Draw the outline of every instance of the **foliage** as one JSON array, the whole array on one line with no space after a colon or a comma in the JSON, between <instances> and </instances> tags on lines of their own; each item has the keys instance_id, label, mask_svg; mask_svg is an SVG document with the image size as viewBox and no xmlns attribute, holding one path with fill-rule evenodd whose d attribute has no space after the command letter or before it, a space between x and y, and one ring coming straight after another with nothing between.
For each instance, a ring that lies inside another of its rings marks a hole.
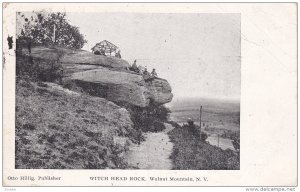
<instances>
[{"instance_id":1,"label":"foliage","mask_svg":"<svg viewBox=\"0 0 300 192\"><path fill-rule=\"evenodd\" d=\"M202 132L201 135L201 139L202 141L206 141L206 140L208 137L207 133Z\"/></svg>"},{"instance_id":2,"label":"foliage","mask_svg":"<svg viewBox=\"0 0 300 192\"><path fill-rule=\"evenodd\" d=\"M28 56L22 55L24 56L20 56L16 57L16 73L17 79L27 78L31 80L32 81L48 81L52 82L59 81L59 79L61 79L63 74L61 72L62 68L61 64L56 61L52 60L47 60L40 58L34 58L30 56Z\"/></svg>"},{"instance_id":3,"label":"foliage","mask_svg":"<svg viewBox=\"0 0 300 192\"><path fill-rule=\"evenodd\" d=\"M241 139L237 138L233 140L232 143L235 149L235 150L239 151L240 149L240 140Z\"/></svg>"},{"instance_id":4,"label":"foliage","mask_svg":"<svg viewBox=\"0 0 300 192\"><path fill-rule=\"evenodd\" d=\"M163 131L161 130L165 129L163 122L167 122L170 111L170 110L163 105L159 106L151 104L148 106L143 108L134 106L126 106L126 107L131 115L131 118L134 124L135 128L135 129L139 130L140 129L145 132L149 131L154 132Z\"/></svg>"},{"instance_id":5,"label":"foliage","mask_svg":"<svg viewBox=\"0 0 300 192\"><path fill-rule=\"evenodd\" d=\"M189 169L190 170L235 170L239 169L240 160L239 157L239 153L236 153L229 149L225 150L211 145L195 136L192 131L188 129L177 124L173 130L168 133L171 140L174 144L173 151L171 157L170 157L173 161L174 169L183 170ZM172 124L176 124L173 121Z\"/></svg>"},{"instance_id":6,"label":"foliage","mask_svg":"<svg viewBox=\"0 0 300 192\"><path fill-rule=\"evenodd\" d=\"M191 135L192 135L196 138L201 139L201 141L204 141L202 142L206 141L207 137L208 139L208 134L202 131L200 136L200 126L194 124L190 125L188 124L184 124L182 127L184 129L189 131ZM180 128L180 127L177 123L173 123L173 126L179 128ZM174 124L176 124L179 126L174 126Z\"/></svg>"},{"instance_id":7,"label":"foliage","mask_svg":"<svg viewBox=\"0 0 300 192\"><path fill-rule=\"evenodd\" d=\"M24 41L29 41L33 44L42 45L52 45L52 44L66 47L70 48L74 48L78 49L83 47L83 45L87 42L84 38L84 36L80 33L79 28L70 24L66 17L66 13L57 12L57 13L34 12L29 15L23 13L17 12L18 22L18 32L19 30L18 38L19 42ZM55 38L54 35L54 29L55 31Z\"/></svg>"}]
</instances>

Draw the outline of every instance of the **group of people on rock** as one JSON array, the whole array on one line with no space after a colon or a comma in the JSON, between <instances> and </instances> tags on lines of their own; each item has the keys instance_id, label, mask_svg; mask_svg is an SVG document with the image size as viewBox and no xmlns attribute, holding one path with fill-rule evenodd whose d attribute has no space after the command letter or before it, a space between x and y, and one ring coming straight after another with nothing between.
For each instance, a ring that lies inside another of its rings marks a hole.
<instances>
[{"instance_id":1,"label":"group of people on rock","mask_svg":"<svg viewBox=\"0 0 300 192\"><path fill-rule=\"evenodd\" d=\"M143 75L144 78L147 79L153 78L157 78L158 76L155 69L153 69L151 73L149 71L148 73L147 66L143 67L141 66L138 67L136 63L136 60L134 60L134 62L130 68L129 69L129 70L137 73Z\"/></svg>"}]
</instances>

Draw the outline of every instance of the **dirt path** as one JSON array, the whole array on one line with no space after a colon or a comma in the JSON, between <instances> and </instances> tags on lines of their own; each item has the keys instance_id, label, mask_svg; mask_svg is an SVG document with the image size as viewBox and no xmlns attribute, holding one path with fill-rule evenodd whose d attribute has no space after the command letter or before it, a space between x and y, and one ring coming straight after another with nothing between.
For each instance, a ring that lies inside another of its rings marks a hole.
<instances>
[{"instance_id":1,"label":"dirt path","mask_svg":"<svg viewBox=\"0 0 300 192\"><path fill-rule=\"evenodd\" d=\"M126 155L126 161L132 166L137 167L140 169L157 169L168 170L172 169L172 160L169 158L172 152L173 147L173 143L171 142L167 133L168 132L173 129L172 125L165 123L166 129L161 132L155 133L150 132L145 134L145 141L139 145L135 144L132 145Z\"/></svg>"}]
</instances>

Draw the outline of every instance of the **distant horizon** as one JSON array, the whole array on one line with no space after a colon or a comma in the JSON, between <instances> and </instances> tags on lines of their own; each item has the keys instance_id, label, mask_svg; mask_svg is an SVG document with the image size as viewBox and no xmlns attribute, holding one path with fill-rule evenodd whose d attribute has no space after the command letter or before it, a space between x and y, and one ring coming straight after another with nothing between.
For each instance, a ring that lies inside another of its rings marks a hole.
<instances>
[{"instance_id":1,"label":"distant horizon","mask_svg":"<svg viewBox=\"0 0 300 192\"><path fill-rule=\"evenodd\" d=\"M235 99L223 98L216 98L198 97L192 97L186 96L188 97L181 97L173 98L171 102L165 104L166 107L171 109L171 108L175 107L179 104L180 106L183 102L185 104L190 105L190 103L195 103L192 105L198 105L202 100L203 104L204 105L208 103L206 102L211 103L218 103L222 105L227 104L233 105L236 106L240 106L240 101L239 99L233 100ZM200 106L201 105L197 106L200 107Z\"/></svg>"},{"instance_id":2,"label":"distant horizon","mask_svg":"<svg viewBox=\"0 0 300 192\"><path fill-rule=\"evenodd\" d=\"M225 101L237 103L240 103L240 98L230 98L222 97L224 98L220 97L213 97L197 96L174 96L171 102L170 103L177 100L196 100L200 99L207 100L212 100Z\"/></svg>"}]
</instances>

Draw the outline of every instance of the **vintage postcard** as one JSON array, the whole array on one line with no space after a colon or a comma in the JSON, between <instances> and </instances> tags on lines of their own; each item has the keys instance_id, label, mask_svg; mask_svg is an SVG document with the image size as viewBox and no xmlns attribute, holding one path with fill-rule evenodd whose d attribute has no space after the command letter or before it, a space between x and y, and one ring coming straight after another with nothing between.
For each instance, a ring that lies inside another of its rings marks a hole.
<instances>
[{"instance_id":1,"label":"vintage postcard","mask_svg":"<svg viewBox=\"0 0 300 192\"><path fill-rule=\"evenodd\" d=\"M3 3L3 180L3 186L235 186L297 186L297 3L77 3Z\"/></svg>"}]
</instances>

